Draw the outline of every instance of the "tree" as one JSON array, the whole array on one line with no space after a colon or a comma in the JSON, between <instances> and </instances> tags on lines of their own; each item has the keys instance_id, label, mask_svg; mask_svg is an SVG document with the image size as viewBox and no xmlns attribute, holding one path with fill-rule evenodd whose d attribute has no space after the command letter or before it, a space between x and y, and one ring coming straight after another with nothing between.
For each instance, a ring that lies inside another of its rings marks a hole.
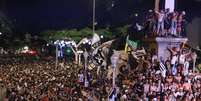
<instances>
[{"instance_id":1,"label":"tree","mask_svg":"<svg viewBox=\"0 0 201 101\"><path fill-rule=\"evenodd\" d=\"M125 25L120 27L119 27L115 29L115 30L116 33L114 33L118 35L116 36L127 35L128 33L128 29L132 26L130 25Z\"/></svg>"},{"instance_id":2,"label":"tree","mask_svg":"<svg viewBox=\"0 0 201 101\"><path fill-rule=\"evenodd\" d=\"M12 25L10 20L9 22L9 20L1 11L0 13L0 29L1 33L9 34L12 33Z\"/></svg>"},{"instance_id":3,"label":"tree","mask_svg":"<svg viewBox=\"0 0 201 101\"><path fill-rule=\"evenodd\" d=\"M114 37L113 32L112 34L111 30L107 29L98 29L96 32L98 33L96 34L103 35L104 39L109 40L113 39Z\"/></svg>"},{"instance_id":4,"label":"tree","mask_svg":"<svg viewBox=\"0 0 201 101\"><path fill-rule=\"evenodd\" d=\"M45 31L39 34L44 38L42 39L46 40L48 42L56 40L61 39L69 38L76 41L77 42L79 42L82 38L87 37L92 37L93 33L92 35L92 30L89 28L85 28L81 30L73 29L67 29L55 31L50 30L46 31Z\"/></svg>"}]
</instances>

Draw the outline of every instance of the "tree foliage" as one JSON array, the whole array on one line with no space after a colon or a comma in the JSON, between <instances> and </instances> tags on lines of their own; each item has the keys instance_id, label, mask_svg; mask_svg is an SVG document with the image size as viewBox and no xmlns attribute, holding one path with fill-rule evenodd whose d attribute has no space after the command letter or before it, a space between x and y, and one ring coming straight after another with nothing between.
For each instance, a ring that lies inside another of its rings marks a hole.
<instances>
[{"instance_id":1,"label":"tree foliage","mask_svg":"<svg viewBox=\"0 0 201 101\"><path fill-rule=\"evenodd\" d=\"M44 40L46 40L48 42L60 39L71 38L71 39L77 41L75 42L79 42L82 38L89 38L93 37L93 32L91 28L85 27L87 28L80 29L82 30L74 29L70 29L56 30L58 31L52 30L45 31L41 33L40 33ZM109 28L97 29L96 32L99 36L103 36L105 40L109 40L114 38L116 36L126 35L128 32L128 28L129 30L130 25L126 25L119 27L113 29L115 30L110 30Z\"/></svg>"},{"instance_id":2,"label":"tree foliage","mask_svg":"<svg viewBox=\"0 0 201 101\"><path fill-rule=\"evenodd\" d=\"M1 12L0 13L0 30L2 33L9 34L7 33L12 33L12 27L13 27L10 20Z\"/></svg>"}]
</instances>

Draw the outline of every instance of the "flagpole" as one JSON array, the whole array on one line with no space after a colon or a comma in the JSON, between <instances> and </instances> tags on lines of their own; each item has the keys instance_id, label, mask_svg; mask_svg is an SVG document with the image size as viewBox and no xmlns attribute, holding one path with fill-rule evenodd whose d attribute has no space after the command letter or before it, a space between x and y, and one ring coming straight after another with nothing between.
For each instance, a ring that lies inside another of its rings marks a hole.
<instances>
[{"instance_id":1,"label":"flagpole","mask_svg":"<svg viewBox=\"0 0 201 101\"><path fill-rule=\"evenodd\" d=\"M57 69L58 61L58 45L56 43L56 55L55 66Z\"/></svg>"},{"instance_id":2,"label":"flagpole","mask_svg":"<svg viewBox=\"0 0 201 101\"><path fill-rule=\"evenodd\" d=\"M84 54L84 76L85 74L84 78L85 76L84 82L84 86L87 87L88 87L87 82L88 82L87 78L87 74L88 62L87 64L88 58L88 53L86 49L85 50L83 56Z\"/></svg>"}]
</instances>

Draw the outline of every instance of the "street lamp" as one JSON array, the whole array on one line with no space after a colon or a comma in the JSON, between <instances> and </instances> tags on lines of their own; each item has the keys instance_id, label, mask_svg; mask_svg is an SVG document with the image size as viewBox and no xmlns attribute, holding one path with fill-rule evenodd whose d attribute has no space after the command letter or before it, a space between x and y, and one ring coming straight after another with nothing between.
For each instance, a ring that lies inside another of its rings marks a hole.
<instances>
[{"instance_id":1,"label":"street lamp","mask_svg":"<svg viewBox=\"0 0 201 101\"><path fill-rule=\"evenodd\" d=\"M112 68L113 70L113 87L114 89L116 85L115 85L116 71L117 63L119 59L119 56L115 54L111 57Z\"/></svg>"}]
</instances>

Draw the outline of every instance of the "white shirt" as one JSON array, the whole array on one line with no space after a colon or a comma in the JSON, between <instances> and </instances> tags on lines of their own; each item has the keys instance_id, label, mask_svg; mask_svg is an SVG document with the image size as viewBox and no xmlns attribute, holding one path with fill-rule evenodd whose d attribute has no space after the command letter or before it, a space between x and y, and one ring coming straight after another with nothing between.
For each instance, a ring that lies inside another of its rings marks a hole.
<instances>
[{"instance_id":1,"label":"white shirt","mask_svg":"<svg viewBox=\"0 0 201 101\"><path fill-rule=\"evenodd\" d=\"M176 56L173 56L171 60L171 64L173 65L177 62L178 58L178 56L174 55Z\"/></svg>"},{"instance_id":2,"label":"white shirt","mask_svg":"<svg viewBox=\"0 0 201 101\"><path fill-rule=\"evenodd\" d=\"M189 67L189 62L187 60L184 64L184 76L188 75Z\"/></svg>"},{"instance_id":3,"label":"white shirt","mask_svg":"<svg viewBox=\"0 0 201 101\"><path fill-rule=\"evenodd\" d=\"M153 55L152 58L152 63L154 63L154 60L158 60L158 59L157 55Z\"/></svg>"},{"instance_id":4,"label":"white shirt","mask_svg":"<svg viewBox=\"0 0 201 101\"><path fill-rule=\"evenodd\" d=\"M126 100L127 99L127 95L125 93L121 98L122 100Z\"/></svg>"},{"instance_id":5,"label":"white shirt","mask_svg":"<svg viewBox=\"0 0 201 101\"><path fill-rule=\"evenodd\" d=\"M84 75L82 74L78 74L79 80L79 82L84 82Z\"/></svg>"},{"instance_id":6,"label":"white shirt","mask_svg":"<svg viewBox=\"0 0 201 101\"><path fill-rule=\"evenodd\" d=\"M144 93L148 93L149 91L149 89L150 85L148 84L144 84Z\"/></svg>"},{"instance_id":7,"label":"white shirt","mask_svg":"<svg viewBox=\"0 0 201 101\"><path fill-rule=\"evenodd\" d=\"M185 60L185 55L183 54L181 54L179 59L179 63L182 64L184 64Z\"/></svg>"},{"instance_id":8,"label":"white shirt","mask_svg":"<svg viewBox=\"0 0 201 101\"><path fill-rule=\"evenodd\" d=\"M158 22L162 22L164 18L165 14L164 13L160 13L158 16Z\"/></svg>"}]
</instances>

